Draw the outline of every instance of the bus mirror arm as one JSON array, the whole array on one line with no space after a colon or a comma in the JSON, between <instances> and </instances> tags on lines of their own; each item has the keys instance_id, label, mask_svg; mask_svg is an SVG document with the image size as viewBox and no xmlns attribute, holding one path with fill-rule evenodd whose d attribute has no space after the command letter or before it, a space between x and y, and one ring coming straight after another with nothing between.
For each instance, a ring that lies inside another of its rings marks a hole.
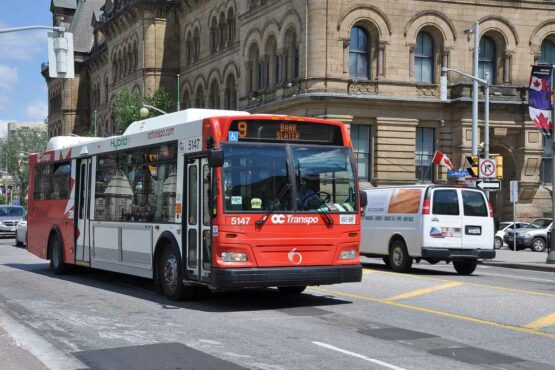
<instances>
[{"instance_id":1,"label":"bus mirror arm","mask_svg":"<svg viewBox=\"0 0 555 370\"><path fill-rule=\"evenodd\" d=\"M367 193L365 191L361 191L360 194L360 203L361 213L363 213L368 203L367 197Z\"/></svg>"},{"instance_id":2,"label":"bus mirror arm","mask_svg":"<svg viewBox=\"0 0 555 370\"><path fill-rule=\"evenodd\" d=\"M224 163L224 153L222 149L212 149L208 151L208 162L210 166L214 168L218 167L222 167Z\"/></svg>"}]
</instances>

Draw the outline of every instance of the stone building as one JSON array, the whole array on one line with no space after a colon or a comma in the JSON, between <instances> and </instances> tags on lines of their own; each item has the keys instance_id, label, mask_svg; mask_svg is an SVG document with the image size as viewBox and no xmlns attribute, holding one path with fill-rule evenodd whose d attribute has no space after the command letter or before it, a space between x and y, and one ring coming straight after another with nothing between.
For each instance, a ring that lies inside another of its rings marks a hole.
<instances>
[{"instance_id":1,"label":"stone building","mask_svg":"<svg viewBox=\"0 0 555 370\"><path fill-rule=\"evenodd\" d=\"M464 31L480 21L480 76L488 73L492 82L490 124L491 152L504 156L504 190L492 196L492 202L501 219L511 219L511 207L508 201L508 180L519 180L521 189L517 215L522 218L550 215L551 153L544 149L544 139L532 124L527 112L527 87L531 64L538 62L555 62L555 3L546 1L454 0L449 1L265 0L51 0L54 25L68 24L75 36L76 78L68 81L47 79L49 91L49 135L91 132L94 112L100 135L114 134L111 113L114 94L123 88L147 95L162 86L180 103L180 109L191 107L226 108L338 119L349 125L359 166L359 176L363 186L447 181L445 172L430 165L432 154L437 148L447 154L457 166L464 166L464 157L471 152L471 82L454 74L449 74L449 102L439 101L439 80L442 66L472 72L473 36Z\"/></svg>"}]
</instances>

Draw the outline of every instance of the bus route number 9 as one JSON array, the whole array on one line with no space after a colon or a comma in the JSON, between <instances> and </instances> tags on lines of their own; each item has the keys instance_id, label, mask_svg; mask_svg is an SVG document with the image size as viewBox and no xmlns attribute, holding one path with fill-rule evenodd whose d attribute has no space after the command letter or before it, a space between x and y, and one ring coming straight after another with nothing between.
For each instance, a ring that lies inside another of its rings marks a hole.
<instances>
[{"instance_id":1,"label":"bus route number 9","mask_svg":"<svg viewBox=\"0 0 555 370\"><path fill-rule=\"evenodd\" d=\"M238 127L239 137L243 138L247 137L248 129L247 122L243 121L241 121L238 123Z\"/></svg>"}]
</instances>

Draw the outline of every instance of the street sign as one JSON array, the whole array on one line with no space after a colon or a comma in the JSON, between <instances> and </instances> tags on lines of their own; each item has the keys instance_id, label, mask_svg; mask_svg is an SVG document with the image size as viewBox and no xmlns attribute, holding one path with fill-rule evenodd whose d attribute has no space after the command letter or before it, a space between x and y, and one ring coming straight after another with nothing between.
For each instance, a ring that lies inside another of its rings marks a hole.
<instances>
[{"instance_id":1,"label":"street sign","mask_svg":"<svg viewBox=\"0 0 555 370\"><path fill-rule=\"evenodd\" d=\"M448 177L451 178L465 178L469 176L470 176L467 170L465 169L463 170L449 170L448 173Z\"/></svg>"},{"instance_id":2,"label":"street sign","mask_svg":"<svg viewBox=\"0 0 555 370\"><path fill-rule=\"evenodd\" d=\"M496 161L492 159L484 159L480 158L479 163L479 178L491 178L495 179L497 174L496 173Z\"/></svg>"},{"instance_id":3,"label":"street sign","mask_svg":"<svg viewBox=\"0 0 555 370\"><path fill-rule=\"evenodd\" d=\"M501 182L498 180L482 180L480 179L475 181L475 186L483 190L496 191L501 189Z\"/></svg>"},{"instance_id":4,"label":"street sign","mask_svg":"<svg viewBox=\"0 0 555 370\"><path fill-rule=\"evenodd\" d=\"M518 201L518 181L513 180L511 181L510 182L510 201L513 203L517 203Z\"/></svg>"}]
</instances>

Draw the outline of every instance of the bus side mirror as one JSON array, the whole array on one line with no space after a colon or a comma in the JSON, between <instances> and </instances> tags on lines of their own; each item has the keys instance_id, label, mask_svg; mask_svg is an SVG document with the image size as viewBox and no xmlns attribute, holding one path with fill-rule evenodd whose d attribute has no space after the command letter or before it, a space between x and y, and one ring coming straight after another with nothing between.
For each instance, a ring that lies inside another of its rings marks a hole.
<instances>
[{"instance_id":1,"label":"bus side mirror","mask_svg":"<svg viewBox=\"0 0 555 370\"><path fill-rule=\"evenodd\" d=\"M366 207L368 202L367 198L367 194L365 191L361 191L360 194L360 202L361 212L365 212L364 211Z\"/></svg>"},{"instance_id":2,"label":"bus side mirror","mask_svg":"<svg viewBox=\"0 0 555 370\"><path fill-rule=\"evenodd\" d=\"M222 149L213 149L208 151L208 162L211 167L222 167L224 163L224 153Z\"/></svg>"}]
</instances>

